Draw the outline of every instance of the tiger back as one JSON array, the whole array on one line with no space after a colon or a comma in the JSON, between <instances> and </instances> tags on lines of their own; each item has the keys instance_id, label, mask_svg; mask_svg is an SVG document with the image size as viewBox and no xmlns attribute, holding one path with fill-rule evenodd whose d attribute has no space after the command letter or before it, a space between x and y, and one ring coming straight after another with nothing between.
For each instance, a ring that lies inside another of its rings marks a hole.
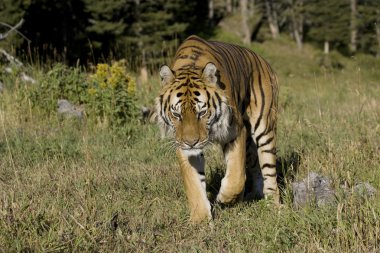
<instances>
[{"instance_id":1,"label":"tiger back","mask_svg":"<svg viewBox=\"0 0 380 253\"><path fill-rule=\"evenodd\" d=\"M206 194L203 148L210 143L219 143L222 147L227 167L217 198L218 203L231 203L242 198L245 192L246 198L254 198L271 197L275 203L279 203L279 192L276 180L276 129L278 86L276 75L268 63L262 58L250 50L236 45L213 41L207 41L195 36L191 36L181 44L176 53L171 67L163 66L160 71L162 90L156 101L156 109L159 121L162 126L166 126L173 132L177 147L177 154L190 208L190 218L195 222L211 218L211 207Z\"/></svg>"}]
</instances>

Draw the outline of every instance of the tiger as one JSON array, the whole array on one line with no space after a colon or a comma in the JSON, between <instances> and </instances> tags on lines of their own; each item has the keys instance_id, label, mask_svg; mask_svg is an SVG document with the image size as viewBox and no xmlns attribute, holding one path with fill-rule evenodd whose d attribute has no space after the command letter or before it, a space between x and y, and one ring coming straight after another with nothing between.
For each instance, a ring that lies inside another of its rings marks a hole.
<instances>
[{"instance_id":1,"label":"tiger","mask_svg":"<svg viewBox=\"0 0 380 253\"><path fill-rule=\"evenodd\" d=\"M221 183L220 189L216 197L216 202L222 204L231 204L244 198L259 199L263 198L270 199L278 205L280 200L276 169L276 137L278 94L278 81L275 73L267 61L249 49L237 45L216 41L208 41L192 34L178 47L171 65L164 65L160 68L161 90L155 101L156 113L160 126L171 131L175 140L176 154L178 160L190 211L190 221L194 223L212 219L211 204L207 196L206 188L204 148L211 143L221 145L226 165L226 171Z\"/></svg>"}]
</instances>

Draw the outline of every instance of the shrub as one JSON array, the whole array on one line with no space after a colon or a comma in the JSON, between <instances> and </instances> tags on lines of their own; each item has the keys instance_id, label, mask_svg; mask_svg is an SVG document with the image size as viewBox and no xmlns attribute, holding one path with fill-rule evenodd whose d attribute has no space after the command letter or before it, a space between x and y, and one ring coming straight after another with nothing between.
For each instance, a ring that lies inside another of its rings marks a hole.
<instances>
[{"instance_id":1,"label":"shrub","mask_svg":"<svg viewBox=\"0 0 380 253\"><path fill-rule=\"evenodd\" d=\"M70 68L60 63L55 65L54 65L52 69L46 73L42 73L36 85L27 88L26 93L27 98L29 98L33 107L36 107L49 114L55 111L58 99L66 99L75 104L87 104L88 98L86 94L88 85L86 81L86 74L79 68Z\"/></svg>"},{"instance_id":2,"label":"shrub","mask_svg":"<svg viewBox=\"0 0 380 253\"><path fill-rule=\"evenodd\" d=\"M89 107L87 111L90 114L96 115L99 122L107 124L115 124L119 125L125 123L129 118L133 118L136 114L135 98L136 86L136 82L127 72L124 61L120 61L118 62L114 62L111 66L106 64L98 64L96 68L96 72L88 77L89 86L88 90L89 100Z\"/></svg>"},{"instance_id":3,"label":"shrub","mask_svg":"<svg viewBox=\"0 0 380 253\"><path fill-rule=\"evenodd\" d=\"M44 74L43 72L36 85L30 87L26 87L22 92L24 97L30 100L32 106L39 109L43 112L48 114L55 113L58 99L67 99L72 103L78 105L83 105L87 118L94 119L100 123L108 125L118 125L123 124L136 115L135 97L136 85L135 81L128 73L123 61L115 62L111 65L105 64L98 64L95 73L89 75L79 67L75 68L71 68L61 64L56 64L51 70Z\"/></svg>"}]
</instances>

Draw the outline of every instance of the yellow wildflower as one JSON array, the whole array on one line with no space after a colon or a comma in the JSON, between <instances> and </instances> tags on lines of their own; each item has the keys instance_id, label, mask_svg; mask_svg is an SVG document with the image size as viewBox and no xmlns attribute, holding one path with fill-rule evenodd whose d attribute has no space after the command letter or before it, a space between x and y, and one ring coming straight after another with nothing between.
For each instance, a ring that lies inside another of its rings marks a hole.
<instances>
[{"instance_id":1,"label":"yellow wildflower","mask_svg":"<svg viewBox=\"0 0 380 253\"><path fill-rule=\"evenodd\" d=\"M128 75L127 74L128 85L127 90L128 94L133 95L135 94L136 90L136 84L135 80Z\"/></svg>"},{"instance_id":2,"label":"yellow wildflower","mask_svg":"<svg viewBox=\"0 0 380 253\"><path fill-rule=\"evenodd\" d=\"M88 91L89 95L92 96L96 94L96 89L94 88L89 88Z\"/></svg>"},{"instance_id":3,"label":"yellow wildflower","mask_svg":"<svg viewBox=\"0 0 380 253\"><path fill-rule=\"evenodd\" d=\"M111 76L108 81L109 81L109 85L113 88L114 88L119 84L123 84L124 81L125 83L125 70L118 62L114 62L116 63L113 63L110 69L111 75Z\"/></svg>"},{"instance_id":4,"label":"yellow wildflower","mask_svg":"<svg viewBox=\"0 0 380 253\"><path fill-rule=\"evenodd\" d=\"M95 77L96 81L100 82L104 82L107 78L109 74L109 66L106 64L98 64L97 67L96 74L95 72Z\"/></svg>"},{"instance_id":5,"label":"yellow wildflower","mask_svg":"<svg viewBox=\"0 0 380 253\"><path fill-rule=\"evenodd\" d=\"M99 86L101 89L105 89L107 87L107 83L105 81L101 81L103 82L100 82Z\"/></svg>"}]
</instances>

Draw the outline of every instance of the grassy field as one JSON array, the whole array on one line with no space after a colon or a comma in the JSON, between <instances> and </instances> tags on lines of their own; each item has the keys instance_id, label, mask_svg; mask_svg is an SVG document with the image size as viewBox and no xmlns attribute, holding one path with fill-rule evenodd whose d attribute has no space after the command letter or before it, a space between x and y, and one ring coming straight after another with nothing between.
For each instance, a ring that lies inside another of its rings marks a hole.
<instances>
[{"instance_id":1,"label":"grassy field","mask_svg":"<svg viewBox=\"0 0 380 253\"><path fill-rule=\"evenodd\" d=\"M61 119L55 114L43 119L37 111L20 107L14 93L6 90L0 97L0 252L211 252L380 252L380 60L362 55L348 60L336 54L333 60L342 65L335 69L320 67L321 53L307 45L303 52L298 52L295 45L283 38L278 41L252 45L251 48L266 58L278 73L280 81L280 109L278 130L279 158L284 161L285 187L282 194L284 206L277 210L264 201L239 203L230 207L214 206L216 216L211 224L190 225L188 221L188 210L178 167L168 141L159 139L159 131L155 125L133 122L123 127L113 129ZM311 205L301 209L292 208L290 182L304 178L311 170L332 178L335 188L344 183L350 187L359 182L368 182L379 191L374 198L361 198L354 195L337 197L337 203L319 208ZM207 168L206 174L210 195L215 194L224 165L217 147L211 147L206 154ZM146 105L153 101L159 87L156 76L147 84L138 86L139 103ZM295 153L299 158L299 163L294 162Z\"/></svg>"}]
</instances>

